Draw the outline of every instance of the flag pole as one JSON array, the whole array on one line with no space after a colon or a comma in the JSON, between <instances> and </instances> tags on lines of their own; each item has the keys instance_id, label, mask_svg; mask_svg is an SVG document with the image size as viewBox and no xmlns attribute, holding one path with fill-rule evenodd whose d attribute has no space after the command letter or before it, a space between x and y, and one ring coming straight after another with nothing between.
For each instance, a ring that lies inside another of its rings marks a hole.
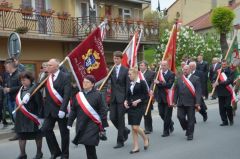
<instances>
[{"instance_id":1,"label":"flag pole","mask_svg":"<svg viewBox=\"0 0 240 159\"><path fill-rule=\"evenodd\" d=\"M112 72L116 65L115 63L109 72L107 76L103 82L98 89L100 91L101 91L104 85L105 85L109 78ZM128 44L124 51L121 53L125 54L123 53L126 52L126 51L130 45L132 40L131 38L131 40ZM137 48L139 46L138 44ZM140 42L140 41L139 40L139 42Z\"/></svg>"},{"instance_id":2,"label":"flag pole","mask_svg":"<svg viewBox=\"0 0 240 159\"><path fill-rule=\"evenodd\" d=\"M225 56L224 60L226 60L228 56L233 44L238 32L238 31L237 29L234 35L233 40L232 40L230 45ZM218 75L216 79L215 83L219 80L220 74L222 70L222 66L221 65L220 72L219 70ZM216 87L215 86L212 90L211 94L209 95L212 96L215 91Z\"/></svg>"},{"instance_id":3,"label":"flag pole","mask_svg":"<svg viewBox=\"0 0 240 159\"><path fill-rule=\"evenodd\" d=\"M48 79L49 75L34 89L35 90L31 93L30 98L44 85L44 84ZM11 113L13 114L17 112L22 106L22 104L18 105L18 107ZM61 66L66 62L67 58L66 58L59 64L59 68Z\"/></svg>"},{"instance_id":4,"label":"flag pole","mask_svg":"<svg viewBox=\"0 0 240 159\"><path fill-rule=\"evenodd\" d=\"M171 34L166 47L165 50L162 60L162 62L165 58L167 51L167 49L170 43L170 39L172 39L173 33L176 26L177 28L177 24L174 24L171 31ZM146 116L149 110L151 102L153 98L153 95L151 95L149 99L147 107L145 112L145 116ZM157 74L155 80L157 80L158 79L161 68L159 66L158 72L157 70ZM154 92L156 87L156 83L155 85L154 83L152 91Z\"/></svg>"}]
</instances>

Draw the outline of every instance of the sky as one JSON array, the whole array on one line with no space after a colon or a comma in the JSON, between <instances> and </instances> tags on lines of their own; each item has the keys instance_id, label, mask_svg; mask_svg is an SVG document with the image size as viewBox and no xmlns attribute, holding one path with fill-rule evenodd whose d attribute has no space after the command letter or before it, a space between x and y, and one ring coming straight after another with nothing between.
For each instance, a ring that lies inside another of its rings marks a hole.
<instances>
[{"instance_id":1,"label":"sky","mask_svg":"<svg viewBox=\"0 0 240 159\"><path fill-rule=\"evenodd\" d=\"M160 2L160 7L162 11L164 9L167 8L177 0L159 0ZM156 10L156 9L158 6L158 0L151 0L152 4L151 2L152 10Z\"/></svg>"}]
</instances>

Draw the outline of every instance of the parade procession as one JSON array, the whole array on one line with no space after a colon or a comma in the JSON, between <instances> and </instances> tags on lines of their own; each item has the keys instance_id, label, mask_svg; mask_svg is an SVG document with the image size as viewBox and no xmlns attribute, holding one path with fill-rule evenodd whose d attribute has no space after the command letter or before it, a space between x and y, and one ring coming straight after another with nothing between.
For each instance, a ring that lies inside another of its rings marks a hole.
<instances>
[{"instance_id":1,"label":"parade procession","mask_svg":"<svg viewBox=\"0 0 240 159\"><path fill-rule=\"evenodd\" d=\"M240 120L238 108L240 104L240 44L240 0L108 0L62 0L57 2L53 0L0 0L0 159L25 159L29 158L72 159L78 158L97 159L116 159L120 158L133 159L185 158L194 159L212 158L221 159L238 159L240 155L239 147L240 143ZM20 4L20 10L14 7Z\"/></svg>"}]
</instances>

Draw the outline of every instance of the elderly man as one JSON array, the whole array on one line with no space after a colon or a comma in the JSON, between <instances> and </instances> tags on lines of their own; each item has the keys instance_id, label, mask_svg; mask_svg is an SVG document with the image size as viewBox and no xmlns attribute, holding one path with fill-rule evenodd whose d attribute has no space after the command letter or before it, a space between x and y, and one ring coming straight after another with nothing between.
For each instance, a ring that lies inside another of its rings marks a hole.
<instances>
[{"instance_id":1,"label":"elderly man","mask_svg":"<svg viewBox=\"0 0 240 159\"><path fill-rule=\"evenodd\" d=\"M159 114L162 119L164 123L164 125L162 137L166 137L170 135L174 130L173 124L174 126L174 124L172 120L172 109L170 101L168 100L169 94L168 94L170 89L172 88L175 78L175 74L171 71L168 68L168 62L166 61L162 61L161 64L161 69L158 80L154 80L155 85L156 83L157 89L157 93L155 93L155 96L158 103Z\"/></svg>"},{"instance_id":2,"label":"elderly man","mask_svg":"<svg viewBox=\"0 0 240 159\"><path fill-rule=\"evenodd\" d=\"M68 114L67 108L70 97L71 91L71 86L70 79L69 75L68 75L60 70L59 67L60 62L56 59L50 59L48 62L47 67L47 71L49 75L49 76L45 77L44 79L48 78L46 84L46 103L44 107L44 113L45 119L43 125L41 129L44 134L45 134L47 143L50 151L51 153L51 159L54 159L60 156L61 156L61 159L68 159L69 157L69 131L67 128L67 122L68 120L66 115ZM56 122L58 122L59 127L61 136L61 150L56 139L56 137L53 130ZM22 102L27 103L28 101L30 96L30 92L29 94L25 95ZM34 88L33 88L31 92L33 92Z\"/></svg>"},{"instance_id":3,"label":"elderly man","mask_svg":"<svg viewBox=\"0 0 240 159\"><path fill-rule=\"evenodd\" d=\"M192 140L193 138L195 119L195 109L200 109L201 97L201 88L199 78L196 76L191 74L191 72L190 67L187 65L183 67L183 74L181 78L179 78L176 84L174 96L174 100L173 105L177 105L178 109L177 112L177 116L184 131L185 129L186 131L187 140ZM187 120L186 118L187 115Z\"/></svg>"},{"instance_id":4,"label":"elderly man","mask_svg":"<svg viewBox=\"0 0 240 159\"><path fill-rule=\"evenodd\" d=\"M196 76L199 77L200 80L202 80L203 76L201 71L196 70L196 62L194 61L195 62L190 62L189 65L191 72L191 74ZM203 99L203 97L201 97L201 105L200 103L201 110L200 108L199 112L202 116L203 117L203 121L206 122L208 117L207 114L206 109L207 111L207 107Z\"/></svg>"}]
</instances>

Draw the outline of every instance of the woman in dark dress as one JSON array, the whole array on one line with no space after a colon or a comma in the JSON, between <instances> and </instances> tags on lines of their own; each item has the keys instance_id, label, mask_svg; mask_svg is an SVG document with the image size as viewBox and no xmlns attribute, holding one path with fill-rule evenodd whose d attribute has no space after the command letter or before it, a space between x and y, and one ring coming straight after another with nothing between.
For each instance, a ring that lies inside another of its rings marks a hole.
<instances>
[{"instance_id":1,"label":"woman in dark dress","mask_svg":"<svg viewBox=\"0 0 240 159\"><path fill-rule=\"evenodd\" d=\"M148 150L147 149L149 145L149 140L142 128L139 127L143 115L144 113L144 102L148 97L148 89L146 84L144 80L140 80L138 76L138 72L137 68L133 68L129 69L129 77L131 81L131 84L129 88L127 93L127 97L124 103L124 105L127 109L128 117L128 124L132 126L133 144L133 148L130 152L131 154L139 152L138 134L141 136L144 141L144 150Z\"/></svg>"},{"instance_id":2,"label":"woman in dark dress","mask_svg":"<svg viewBox=\"0 0 240 159\"><path fill-rule=\"evenodd\" d=\"M25 150L26 144L26 140L35 140L36 142L37 149L37 153L34 159L39 159L43 157L43 154L41 150L42 146L42 136L40 131L38 127L41 123L40 119L38 118L41 116L42 108L42 97L40 93L41 92L38 92L31 97L30 101L26 104L22 105L18 111L16 113L16 118L15 129L19 140L19 144L21 153L18 157L17 159L27 159L27 155ZM16 97L16 102L19 106L22 101L21 101L24 96L33 85L34 80L33 75L29 72L25 71L27 72L22 72L19 77L20 77L21 82L22 86L17 96Z\"/></svg>"},{"instance_id":3,"label":"woman in dark dress","mask_svg":"<svg viewBox=\"0 0 240 159\"><path fill-rule=\"evenodd\" d=\"M71 110L68 121L68 129L71 129L73 123L75 119L76 118L77 118L76 127L76 135L73 141L74 145L82 144L84 145L86 150L87 156L88 159L97 159L96 148L96 147L99 143L99 134L103 131L104 127L108 127L107 120L107 108L103 101L103 99L99 91L95 90L94 88L95 80L94 76L90 75L88 75L84 77L83 84L83 92L78 92L74 98L73 99Z\"/></svg>"}]
</instances>

